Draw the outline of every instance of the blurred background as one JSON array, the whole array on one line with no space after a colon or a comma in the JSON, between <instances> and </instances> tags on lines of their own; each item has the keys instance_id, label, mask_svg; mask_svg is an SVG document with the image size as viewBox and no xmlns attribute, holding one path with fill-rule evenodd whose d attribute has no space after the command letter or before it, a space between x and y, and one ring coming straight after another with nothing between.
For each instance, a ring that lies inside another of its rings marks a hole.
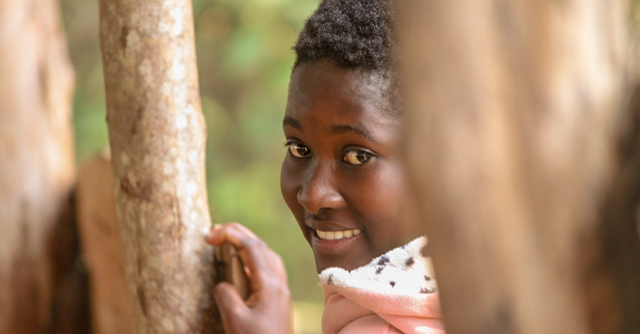
<instances>
[{"instance_id":1,"label":"blurred background","mask_svg":"<svg viewBox=\"0 0 640 334\"><path fill-rule=\"evenodd\" d=\"M213 223L240 222L251 229L283 257L289 276L289 283L294 301L294 320L297 333L320 333L320 320L322 309L322 290L319 286L311 251L281 196L279 186L280 165L285 153L281 122L285 106L289 77L294 58L291 48L305 20L317 5L317 0L194 0L193 4L202 107L208 126L207 157L207 173L208 191ZM74 104L76 163L80 164L108 145L105 96L98 30L98 2L94 0L62 0L62 12L70 53L76 76Z\"/></svg>"},{"instance_id":2,"label":"blurred background","mask_svg":"<svg viewBox=\"0 0 640 334\"><path fill-rule=\"evenodd\" d=\"M240 222L251 229L283 257L289 274L289 283L294 301L294 320L296 333L321 333L320 322L322 310L322 291L319 286L311 251L280 195L279 182L280 165L285 153L281 122L284 111L289 77L294 58L291 48L303 23L316 6L318 0L194 0L193 4L202 107L208 126L207 157L207 173L208 191L213 223ZM108 145L105 96L98 36L98 2L94 0L61 0L63 19L76 78L74 105L75 146L77 163L80 164ZM640 32L640 0L634 0L636 4L631 32L636 42Z\"/></svg>"}]
</instances>

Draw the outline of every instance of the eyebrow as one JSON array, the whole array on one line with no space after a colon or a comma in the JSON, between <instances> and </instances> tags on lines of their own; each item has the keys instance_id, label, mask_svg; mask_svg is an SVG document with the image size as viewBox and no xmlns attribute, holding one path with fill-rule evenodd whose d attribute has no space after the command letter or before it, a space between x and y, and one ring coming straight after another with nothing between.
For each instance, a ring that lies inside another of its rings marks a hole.
<instances>
[{"instance_id":1,"label":"eyebrow","mask_svg":"<svg viewBox=\"0 0 640 334\"><path fill-rule=\"evenodd\" d=\"M348 132L352 132L362 136L378 144L378 140L373 137L370 132L366 127L347 125L336 125L331 127L331 132L335 134L340 134ZM302 127L299 121L289 116L285 116L283 120L283 126L288 125L299 130L302 130Z\"/></svg>"},{"instance_id":2,"label":"eyebrow","mask_svg":"<svg viewBox=\"0 0 640 334\"><path fill-rule=\"evenodd\" d=\"M299 130L301 130L301 127L300 122L289 116L285 116L283 120L283 126L288 125L293 127Z\"/></svg>"},{"instance_id":3,"label":"eyebrow","mask_svg":"<svg viewBox=\"0 0 640 334\"><path fill-rule=\"evenodd\" d=\"M331 132L334 133L339 134L347 132L353 132L359 135L363 136L372 141L378 143L378 139L377 141L371 134L369 130L365 127L346 125L337 125L332 127Z\"/></svg>"}]
</instances>

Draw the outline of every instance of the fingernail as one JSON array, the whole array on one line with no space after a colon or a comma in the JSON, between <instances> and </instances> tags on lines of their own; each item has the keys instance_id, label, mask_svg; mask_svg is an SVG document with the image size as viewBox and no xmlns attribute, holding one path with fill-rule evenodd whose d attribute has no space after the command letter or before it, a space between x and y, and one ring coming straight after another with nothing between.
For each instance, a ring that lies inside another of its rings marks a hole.
<instances>
[{"instance_id":1,"label":"fingernail","mask_svg":"<svg viewBox=\"0 0 640 334\"><path fill-rule=\"evenodd\" d=\"M208 225L204 227L202 231L203 235L205 235L205 237L208 237L210 235L211 227L212 226Z\"/></svg>"}]
</instances>

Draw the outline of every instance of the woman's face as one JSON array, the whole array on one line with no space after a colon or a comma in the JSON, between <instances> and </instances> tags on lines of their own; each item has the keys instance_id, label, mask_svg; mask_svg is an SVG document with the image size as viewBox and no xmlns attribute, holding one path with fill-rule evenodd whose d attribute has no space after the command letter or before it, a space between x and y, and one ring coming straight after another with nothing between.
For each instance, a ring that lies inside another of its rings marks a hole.
<instances>
[{"instance_id":1,"label":"woman's face","mask_svg":"<svg viewBox=\"0 0 640 334\"><path fill-rule=\"evenodd\" d=\"M342 69L327 60L300 64L292 74L283 126L288 148L281 170L281 191L286 202L296 219L314 254L318 272L332 266L351 270L369 263L372 259L418 236L415 231L416 219L413 203L407 191L399 147L401 120L385 112L382 84L369 73Z\"/></svg>"}]
</instances>

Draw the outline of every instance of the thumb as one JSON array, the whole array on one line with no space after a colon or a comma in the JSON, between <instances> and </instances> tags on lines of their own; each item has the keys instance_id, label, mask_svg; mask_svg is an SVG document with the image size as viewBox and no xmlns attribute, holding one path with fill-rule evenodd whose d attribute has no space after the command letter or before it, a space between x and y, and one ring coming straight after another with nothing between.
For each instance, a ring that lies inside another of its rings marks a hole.
<instances>
[{"instance_id":1,"label":"thumb","mask_svg":"<svg viewBox=\"0 0 640 334\"><path fill-rule=\"evenodd\" d=\"M213 292L213 296L218 307L220 313L224 328L232 328L240 322L241 322L241 318L246 312L248 308L243 300L233 285L228 282L221 282L214 287Z\"/></svg>"}]
</instances>

